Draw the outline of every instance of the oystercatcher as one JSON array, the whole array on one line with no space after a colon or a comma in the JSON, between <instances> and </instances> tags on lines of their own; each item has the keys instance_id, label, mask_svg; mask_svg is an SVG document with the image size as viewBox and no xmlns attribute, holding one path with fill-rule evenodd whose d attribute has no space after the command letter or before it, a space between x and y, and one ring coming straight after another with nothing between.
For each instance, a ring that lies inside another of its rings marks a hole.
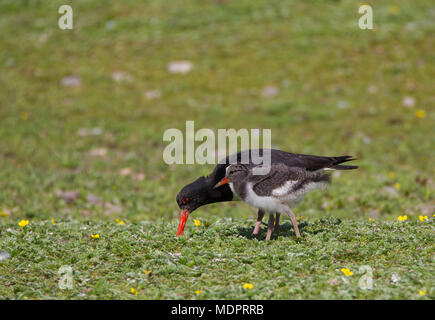
<instances>
[{"instance_id":1,"label":"oystercatcher","mask_svg":"<svg viewBox=\"0 0 435 320\"><path fill-rule=\"evenodd\" d=\"M266 240L270 239L274 222L274 213L279 214L284 213L288 214L292 222L297 237L299 237L300 233L295 216L291 209L297 205L310 190L326 187L326 184L330 182L330 175L322 172L324 171L309 171L304 168L296 167L289 167L280 163L270 166L269 174L261 175L256 175L252 173L252 168L243 164L233 164L227 167L226 172L226 176L214 187L218 187L228 183L232 191L240 197L245 202L259 209L264 215L264 211L269 213L269 220Z\"/></svg>"},{"instance_id":2,"label":"oystercatcher","mask_svg":"<svg viewBox=\"0 0 435 320\"><path fill-rule=\"evenodd\" d=\"M220 186L216 188L216 184L220 182L225 178L228 166L234 163L230 163L230 159L240 164L241 160L248 159L247 167L251 168L255 166L253 159L257 155L262 156L264 152L262 148L257 150L247 150L239 152L235 155L228 156L219 162L209 176L205 177L201 177L181 189L176 198L177 203L181 210L178 230L176 236L182 235L189 215L198 208L204 205L218 202L238 200L238 194L232 191L228 183L224 183ZM275 149L270 150L271 160L271 166L279 164L289 167L301 168L308 172L312 172L320 170L344 170L357 169L357 166L345 165L340 164L355 159L350 156L329 157L290 153ZM257 234L265 211L259 208L257 219L257 223L252 234ZM275 231L278 231L279 225L279 216L280 212L277 212L277 218L275 222ZM273 220L269 219L269 226L273 224Z\"/></svg>"}]
</instances>

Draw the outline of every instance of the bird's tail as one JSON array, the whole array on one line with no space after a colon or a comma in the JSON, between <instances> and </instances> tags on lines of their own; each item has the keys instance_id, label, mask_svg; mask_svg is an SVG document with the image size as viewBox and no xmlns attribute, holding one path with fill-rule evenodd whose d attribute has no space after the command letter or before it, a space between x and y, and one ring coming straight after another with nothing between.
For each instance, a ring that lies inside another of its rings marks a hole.
<instances>
[{"instance_id":1,"label":"bird's tail","mask_svg":"<svg viewBox=\"0 0 435 320\"><path fill-rule=\"evenodd\" d=\"M342 163L355 160L357 159L350 156L339 156L337 157L333 157L334 160L333 163L329 166L324 169L341 170L346 170L357 169L358 167L359 166L345 165L339 165Z\"/></svg>"}]
</instances>

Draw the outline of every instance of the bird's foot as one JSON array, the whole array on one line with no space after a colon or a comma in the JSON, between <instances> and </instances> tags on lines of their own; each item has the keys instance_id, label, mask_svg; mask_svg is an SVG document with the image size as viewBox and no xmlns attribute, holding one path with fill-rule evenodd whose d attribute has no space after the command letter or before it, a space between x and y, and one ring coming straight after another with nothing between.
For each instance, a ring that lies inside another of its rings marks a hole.
<instances>
[{"instance_id":1,"label":"bird's foot","mask_svg":"<svg viewBox=\"0 0 435 320\"><path fill-rule=\"evenodd\" d=\"M296 236L297 237L301 237L301 235L299 231L299 229L297 229L295 230Z\"/></svg>"}]
</instances>

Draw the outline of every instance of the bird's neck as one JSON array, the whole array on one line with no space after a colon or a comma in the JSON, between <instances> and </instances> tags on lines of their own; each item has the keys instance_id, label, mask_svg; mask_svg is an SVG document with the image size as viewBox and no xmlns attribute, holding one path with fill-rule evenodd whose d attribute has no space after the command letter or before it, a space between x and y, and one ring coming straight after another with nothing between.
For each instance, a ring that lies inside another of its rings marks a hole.
<instances>
[{"instance_id":1,"label":"bird's neck","mask_svg":"<svg viewBox=\"0 0 435 320\"><path fill-rule=\"evenodd\" d=\"M209 196L210 203L220 202L227 201L231 201L233 198L233 193L229 186L228 185L224 185L220 187L216 188L213 187L224 177L224 173L221 177L217 175L211 175L205 178L206 189L207 189Z\"/></svg>"}]
</instances>

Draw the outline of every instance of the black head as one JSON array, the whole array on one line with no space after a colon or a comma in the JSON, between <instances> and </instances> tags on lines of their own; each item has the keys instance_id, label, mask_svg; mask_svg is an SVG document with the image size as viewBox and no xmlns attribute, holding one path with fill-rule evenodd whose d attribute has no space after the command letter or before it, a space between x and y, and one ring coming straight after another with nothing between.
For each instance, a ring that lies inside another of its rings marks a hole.
<instances>
[{"instance_id":1,"label":"black head","mask_svg":"<svg viewBox=\"0 0 435 320\"><path fill-rule=\"evenodd\" d=\"M181 210L179 229L178 228L177 236L183 233L185 223L189 214L201 206L212 203L226 201L231 201L233 197L233 194L231 190L227 185L214 189L214 185L224 176L225 170L215 171L209 176L207 177L201 177L189 184L183 187L177 195L176 200L178 205Z\"/></svg>"},{"instance_id":2,"label":"black head","mask_svg":"<svg viewBox=\"0 0 435 320\"><path fill-rule=\"evenodd\" d=\"M176 200L178 205L181 210L186 210L190 213L199 207L208 203L210 203L207 188L207 182L205 177L201 177L182 188L177 195Z\"/></svg>"}]
</instances>

